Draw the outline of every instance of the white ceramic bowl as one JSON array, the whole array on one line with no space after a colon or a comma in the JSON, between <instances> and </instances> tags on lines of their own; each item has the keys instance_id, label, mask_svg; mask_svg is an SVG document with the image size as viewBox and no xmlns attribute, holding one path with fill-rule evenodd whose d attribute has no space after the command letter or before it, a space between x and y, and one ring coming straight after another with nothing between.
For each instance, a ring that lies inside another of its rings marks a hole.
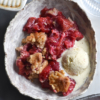
<instances>
[{"instance_id":1,"label":"white ceramic bowl","mask_svg":"<svg viewBox=\"0 0 100 100\"><path fill-rule=\"evenodd\" d=\"M27 5L26 5L24 9L17 13L17 14L13 20L10 23L8 27L6 32L4 45L5 57L5 61L6 71L9 78L13 86L14 85L19 91L19 92L23 94L31 97L36 99L47 100L64 100L71 99L81 94L86 90L88 89L90 83L93 79L94 73L95 73L96 63L96 49L95 34L92 27L90 22L84 11L75 3L73 1L67 0L32 0L34 1ZM25 36L25 35L22 30L28 18L33 16L35 17L39 17L40 12L46 5L49 9L50 8L54 7L63 12L63 13L66 17L70 17L72 20L76 21L79 27L79 29L82 33L87 39L89 43L90 52L90 56L91 70L89 76L88 76L86 81L83 86L76 91L73 92L67 96L64 97L51 92L52 91L47 90L43 90L37 82L35 82L33 83L28 80L22 76L17 73L18 71L18 69L15 63L16 57L17 59L17 54L15 48L21 45L21 41Z\"/></svg>"}]
</instances>

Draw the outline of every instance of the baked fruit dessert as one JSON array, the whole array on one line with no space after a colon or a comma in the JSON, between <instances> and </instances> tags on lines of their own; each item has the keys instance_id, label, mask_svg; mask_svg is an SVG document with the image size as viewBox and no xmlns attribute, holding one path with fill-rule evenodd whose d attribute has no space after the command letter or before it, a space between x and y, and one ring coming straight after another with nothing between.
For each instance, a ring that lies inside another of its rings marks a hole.
<instances>
[{"instance_id":1,"label":"baked fruit dessert","mask_svg":"<svg viewBox=\"0 0 100 100\"><path fill-rule=\"evenodd\" d=\"M78 27L76 23L69 18L68 19L63 15L61 11L60 11L55 8L51 8L49 9L45 7L45 8L41 10L40 16L39 18L31 17L28 20L23 28L23 32L27 32L28 36L22 40L22 43L23 45L15 49L20 53L20 55L16 61L16 65L18 66L19 70L19 74L24 76L28 79L32 81L34 81L34 79L38 79L41 84L42 88L46 88L56 93L60 92L61 93L65 96L72 92L74 88L76 83L74 79L73 79L68 76L66 76L64 70L61 70L59 63L58 61L57 63L57 59L61 57L62 53L66 50L73 47L75 43L75 41L78 41L82 39L83 37L82 33L78 30Z\"/></svg>"}]
</instances>

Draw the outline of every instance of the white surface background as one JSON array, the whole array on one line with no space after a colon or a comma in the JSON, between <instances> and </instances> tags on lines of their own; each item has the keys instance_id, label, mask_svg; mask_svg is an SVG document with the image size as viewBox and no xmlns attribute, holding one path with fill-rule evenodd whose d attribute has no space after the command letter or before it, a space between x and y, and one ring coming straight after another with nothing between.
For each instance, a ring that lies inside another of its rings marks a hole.
<instances>
[{"instance_id":1,"label":"white surface background","mask_svg":"<svg viewBox=\"0 0 100 100\"><path fill-rule=\"evenodd\" d=\"M99 43L100 39L100 17L98 17L94 16L87 12L87 11L83 5L82 4L80 0L72 0L78 3L80 7L84 10L91 21L92 26L95 32L96 41L97 45L97 55L96 59L97 57L97 62L96 71L94 77L94 78L87 91L80 96L74 99L75 100L89 95L96 94L100 93L100 41Z\"/></svg>"}]
</instances>

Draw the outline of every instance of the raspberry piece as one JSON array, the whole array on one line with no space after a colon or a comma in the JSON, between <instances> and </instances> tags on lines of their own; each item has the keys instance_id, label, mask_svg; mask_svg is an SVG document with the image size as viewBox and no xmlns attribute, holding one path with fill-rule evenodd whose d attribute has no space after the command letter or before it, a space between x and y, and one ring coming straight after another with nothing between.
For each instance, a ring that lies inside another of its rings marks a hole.
<instances>
[{"instance_id":1,"label":"raspberry piece","mask_svg":"<svg viewBox=\"0 0 100 100\"><path fill-rule=\"evenodd\" d=\"M64 39L66 36L64 32L60 35L62 36L60 37L58 45L61 46L63 43Z\"/></svg>"},{"instance_id":2,"label":"raspberry piece","mask_svg":"<svg viewBox=\"0 0 100 100\"><path fill-rule=\"evenodd\" d=\"M60 35L59 31L57 29L53 29L52 31L51 29L51 33L49 37L53 37L54 39L58 39Z\"/></svg>"},{"instance_id":3,"label":"raspberry piece","mask_svg":"<svg viewBox=\"0 0 100 100\"><path fill-rule=\"evenodd\" d=\"M69 35L68 36L77 40L81 40L83 37L82 33L78 31L78 29L73 27L73 29L72 27L69 31L68 29L68 32L65 32Z\"/></svg>"},{"instance_id":4,"label":"raspberry piece","mask_svg":"<svg viewBox=\"0 0 100 100\"><path fill-rule=\"evenodd\" d=\"M45 17L39 17L41 18L37 18L32 28L33 28L33 31L37 31L46 32L46 33L50 32L53 26L52 21L50 18L51 17L47 17L43 18Z\"/></svg>"},{"instance_id":5,"label":"raspberry piece","mask_svg":"<svg viewBox=\"0 0 100 100\"><path fill-rule=\"evenodd\" d=\"M78 31L75 31L74 33L76 36L76 40L81 40L83 37L82 33Z\"/></svg>"},{"instance_id":6,"label":"raspberry piece","mask_svg":"<svg viewBox=\"0 0 100 100\"><path fill-rule=\"evenodd\" d=\"M24 65L21 59L20 58L16 60L16 65L17 65L19 69L23 69L24 67Z\"/></svg>"},{"instance_id":7,"label":"raspberry piece","mask_svg":"<svg viewBox=\"0 0 100 100\"><path fill-rule=\"evenodd\" d=\"M33 32L32 27L32 26L34 23L36 18L34 17L30 17L27 22L23 28L23 31L28 32L26 33L30 33Z\"/></svg>"},{"instance_id":8,"label":"raspberry piece","mask_svg":"<svg viewBox=\"0 0 100 100\"><path fill-rule=\"evenodd\" d=\"M31 49L29 51L30 54L35 54L33 53L41 52L43 50L39 48L37 48L34 44Z\"/></svg>"},{"instance_id":9,"label":"raspberry piece","mask_svg":"<svg viewBox=\"0 0 100 100\"><path fill-rule=\"evenodd\" d=\"M25 51L22 51L20 57L22 60L26 60L30 55L29 52Z\"/></svg>"},{"instance_id":10,"label":"raspberry piece","mask_svg":"<svg viewBox=\"0 0 100 100\"><path fill-rule=\"evenodd\" d=\"M49 66L45 67L43 71L41 71L43 72L39 74L39 79L42 84L45 80L47 80L49 74L52 69L51 66L47 65Z\"/></svg>"},{"instance_id":11,"label":"raspberry piece","mask_svg":"<svg viewBox=\"0 0 100 100\"><path fill-rule=\"evenodd\" d=\"M47 88L52 89L52 88L49 84L49 80L48 79L46 80L42 83L41 84L42 88Z\"/></svg>"},{"instance_id":12,"label":"raspberry piece","mask_svg":"<svg viewBox=\"0 0 100 100\"><path fill-rule=\"evenodd\" d=\"M66 48L66 49L70 48L74 46L75 40L74 38L69 38L67 39L66 39L64 43Z\"/></svg>"},{"instance_id":13,"label":"raspberry piece","mask_svg":"<svg viewBox=\"0 0 100 100\"><path fill-rule=\"evenodd\" d=\"M57 16L55 19L56 23L56 28L59 30L64 32L65 31L66 31L73 26L73 22L72 24L68 19Z\"/></svg>"},{"instance_id":14,"label":"raspberry piece","mask_svg":"<svg viewBox=\"0 0 100 100\"><path fill-rule=\"evenodd\" d=\"M45 17L46 15L46 11L47 13L48 8L44 7L41 11L40 17Z\"/></svg>"},{"instance_id":15,"label":"raspberry piece","mask_svg":"<svg viewBox=\"0 0 100 100\"><path fill-rule=\"evenodd\" d=\"M31 66L30 68L31 65L27 62L22 62L22 59L20 58L16 60L16 64L18 67L19 68L19 72L17 72L21 75L25 76L27 79L31 71Z\"/></svg>"},{"instance_id":16,"label":"raspberry piece","mask_svg":"<svg viewBox=\"0 0 100 100\"><path fill-rule=\"evenodd\" d=\"M50 61L49 65L52 67L52 70L57 71L59 71L59 63L56 61Z\"/></svg>"},{"instance_id":17,"label":"raspberry piece","mask_svg":"<svg viewBox=\"0 0 100 100\"><path fill-rule=\"evenodd\" d=\"M29 43L24 45L22 50L21 51L21 52L25 51L29 51L32 47L33 46Z\"/></svg>"},{"instance_id":18,"label":"raspberry piece","mask_svg":"<svg viewBox=\"0 0 100 100\"><path fill-rule=\"evenodd\" d=\"M42 17L38 18L30 17L27 22L23 29L23 31L28 32L26 33L31 33L35 31L37 31L48 32L46 33L50 32L50 31L53 26L52 21L50 17L44 17L46 18Z\"/></svg>"},{"instance_id":19,"label":"raspberry piece","mask_svg":"<svg viewBox=\"0 0 100 100\"><path fill-rule=\"evenodd\" d=\"M72 92L76 84L76 83L73 79L69 78L70 80L70 85L68 89L68 91L63 93L63 96L66 96Z\"/></svg>"},{"instance_id":20,"label":"raspberry piece","mask_svg":"<svg viewBox=\"0 0 100 100\"><path fill-rule=\"evenodd\" d=\"M24 69L19 71L19 74L21 72L23 76L25 76L27 79L30 73L31 73L31 69L28 69L24 68Z\"/></svg>"}]
</instances>

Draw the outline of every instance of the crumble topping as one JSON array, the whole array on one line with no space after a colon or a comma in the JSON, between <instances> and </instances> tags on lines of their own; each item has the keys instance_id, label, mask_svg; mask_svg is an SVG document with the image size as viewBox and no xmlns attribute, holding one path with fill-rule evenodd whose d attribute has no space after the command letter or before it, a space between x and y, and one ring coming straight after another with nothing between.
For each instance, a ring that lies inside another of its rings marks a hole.
<instances>
[{"instance_id":1,"label":"crumble topping","mask_svg":"<svg viewBox=\"0 0 100 100\"><path fill-rule=\"evenodd\" d=\"M36 43L37 47L43 48L47 39L47 37L45 33L46 32L37 32L35 33Z\"/></svg>"},{"instance_id":2,"label":"crumble topping","mask_svg":"<svg viewBox=\"0 0 100 100\"><path fill-rule=\"evenodd\" d=\"M32 71L39 67L41 65L42 61L42 53L37 53L30 55L29 60L30 64L33 64L31 65Z\"/></svg>"},{"instance_id":3,"label":"crumble topping","mask_svg":"<svg viewBox=\"0 0 100 100\"><path fill-rule=\"evenodd\" d=\"M46 60L45 59L42 63L42 53L36 53L32 55L31 54L29 60L28 61L32 64L31 67L32 71L29 76L28 79L32 81L36 78L38 78L38 76L48 64L48 61Z\"/></svg>"},{"instance_id":4,"label":"crumble topping","mask_svg":"<svg viewBox=\"0 0 100 100\"><path fill-rule=\"evenodd\" d=\"M35 74L40 74L44 68L48 65L48 61L46 60L45 59L42 64L42 60L42 53L36 53L32 55L30 55L29 61L32 65L31 66L32 72L37 73Z\"/></svg>"},{"instance_id":5,"label":"crumble topping","mask_svg":"<svg viewBox=\"0 0 100 100\"><path fill-rule=\"evenodd\" d=\"M36 40L35 39L35 35L32 33L24 39L22 41L23 44L28 43L29 43L33 44Z\"/></svg>"},{"instance_id":6,"label":"crumble topping","mask_svg":"<svg viewBox=\"0 0 100 100\"><path fill-rule=\"evenodd\" d=\"M16 50L20 52L22 49L23 51L23 46L19 46L21 47L17 47Z\"/></svg>"},{"instance_id":7,"label":"crumble topping","mask_svg":"<svg viewBox=\"0 0 100 100\"><path fill-rule=\"evenodd\" d=\"M34 44L34 43L38 46L36 47L43 48L47 39L47 34L46 36L45 32L35 32L37 33L32 33L24 39L22 41L23 44L28 43Z\"/></svg>"},{"instance_id":8,"label":"crumble topping","mask_svg":"<svg viewBox=\"0 0 100 100\"><path fill-rule=\"evenodd\" d=\"M45 61L35 70L34 71L35 73L40 74L43 70L48 64L48 61L47 60L43 60Z\"/></svg>"},{"instance_id":9,"label":"crumble topping","mask_svg":"<svg viewBox=\"0 0 100 100\"><path fill-rule=\"evenodd\" d=\"M32 81L37 78L38 78L39 75L33 72L32 73L31 72L28 78L28 79Z\"/></svg>"},{"instance_id":10,"label":"crumble topping","mask_svg":"<svg viewBox=\"0 0 100 100\"><path fill-rule=\"evenodd\" d=\"M45 57L47 51L45 47L42 52L43 57Z\"/></svg>"},{"instance_id":11,"label":"crumble topping","mask_svg":"<svg viewBox=\"0 0 100 100\"><path fill-rule=\"evenodd\" d=\"M59 71L51 72L49 76L49 83L52 87L53 89L56 93L59 92L67 92L68 89L70 85L70 79L68 77L64 76L64 71L62 70Z\"/></svg>"}]
</instances>

